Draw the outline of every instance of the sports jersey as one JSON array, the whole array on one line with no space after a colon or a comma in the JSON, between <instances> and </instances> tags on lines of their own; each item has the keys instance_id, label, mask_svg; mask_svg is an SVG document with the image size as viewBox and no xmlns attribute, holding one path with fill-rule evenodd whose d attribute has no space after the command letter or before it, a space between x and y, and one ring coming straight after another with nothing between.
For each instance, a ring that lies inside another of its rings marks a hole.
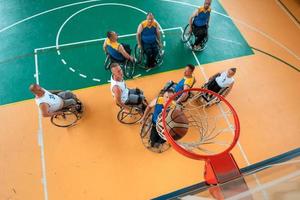
<instances>
[{"instance_id":1,"label":"sports jersey","mask_svg":"<svg viewBox=\"0 0 300 200\"><path fill-rule=\"evenodd\" d=\"M201 6L198 10L198 14L195 18L194 16L193 24L198 27L203 26L207 24L208 24L209 19L211 10L210 6L206 11L204 8L204 6Z\"/></svg>"},{"instance_id":2,"label":"sports jersey","mask_svg":"<svg viewBox=\"0 0 300 200\"><path fill-rule=\"evenodd\" d=\"M156 100L156 105L155 105L153 114L152 119L152 123L156 124L159 114L161 113L164 107L164 98L162 97L158 97L157 102ZM174 100L171 104L171 106L174 106L175 108L176 103Z\"/></svg>"},{"instance_id":3,"label":"sports jersey","mask_svg":"<svg viewBox=\"0 0 300 200\"><path fill-rule=\"evenodd\" d=\"M123 61L125 59L123 55L118 51L118 49L120 45L116 40L116 42L112 42L108 37L105 41L108 53L112 58L117 60L119 61Z\"/></svg>"},{"instance_id":4,"label":"sports jersey","mask_svg":"<svg viewBox=\"0 0 300 200\"><path fill-rule=\"evenodd\" d=\"M216 77L216 79L215 79L218 85L222 88L229 87L229 85L233 83L234 82L234 78L230 77L232 78L227 77L227 72L225 72L227 71L223 72L219 75L221 76Z\"/></svg>"},{"instance_id":5,"label":"sports jersey","mask_svg":"<svg viewBox=\"0 0 300 200\"><path fill-rule=\"evenodd\" d=\"M189 78L185 77L183 77L178 83L175 88L175 92L178 92L183 90L184 89L184 85L188 85L191 89L194 84L195 80L195 78L193 77Z\"/></svg>"},{"instance_id":6,"label":"sports jersey","mask_svg":"<svg viewBox=\"0 0 300 200\"><path fill-rule=\"evenodd\" d=\"M48 91L44 89L43 89L45 93L44 94L42 97L35 98L36 103L38 106L43 103L45 103L49 105L49 113L52 113L57 111L61 109L62 109L64 103L63 102L62 98L56 95L51 93Z\"/></svg>"},{"instance_id":7,"label":"sports jersey","mask_svg":"<svg viewBox=\"0 0 300 200\"><path fill-rule=\"evenodd\" d=\"M151 44L155 42L156 42L156 36L157 38L156 31L157 27L158 29L158 25L156 21L154 21L149 25L147 20L144 20L141 24L141 25L143 29L141 33L141 39L143 43Z\"/></svg>"},{"instance_id":8,"label":"sports jersey","mask_svg":"<svg viewBox=\"0 0 300 200\"><path fill-rule=\"evenodd\" d=\"M123 80L119 82L120 81L115 81L113 78L113 76L111 76L111 85L110 87L112 95L114 96L113 89L114 86L118 86L121 90L121 100L124 104L128 98L129 91L126 85L124 80Z\"/></svg>"}]
</instances>

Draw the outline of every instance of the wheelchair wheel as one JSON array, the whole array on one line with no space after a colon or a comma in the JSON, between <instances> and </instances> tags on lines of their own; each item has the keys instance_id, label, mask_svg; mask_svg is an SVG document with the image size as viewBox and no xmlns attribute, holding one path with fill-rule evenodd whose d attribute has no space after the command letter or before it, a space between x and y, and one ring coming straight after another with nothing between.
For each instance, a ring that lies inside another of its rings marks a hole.
<instances>
[{"instance_id":1,"label":"wheelchair wheel","mask_svg":"<svg viewBox=\"0 0 300 200\"><path fill-rule=\"evenodd\" d=\"M55 125L55 126L62 127L69 127L74 125L78 120L79 119L76 111L73 111L70 109L63 111L63 114L53 115L51 118L51 123Z\"/></svg>"},{"instance_id":2,"label":"wheelchair wheel","mask_svg":"<svg viewBox=\"0 0 300 200\"><path fill-rule=\"evenodd\" d=\"M104 66L105 70L109 70L111 62L110 57L107 55L105 59Z\"/></svg>"},{"instance_id":3,"label":"wheelchair wheel","mask_svg":"<svg viewBox=\"0 0 300 200\"><path fill-rule=\"evenodd\" d=\"M126 78L133 78L134 73L135 71L135 67L133 62L127 60L124 65L124 74Z\"/></svg>"},{"instance_id":4,"label":"wheelchair wheel","mask_svg":"<svg viewBox=\"0 0 300 200\"><path fill-rule=\"evenodd\" d=\"M141 110L138 108L133 106L129 109L131 110L128 110L121 108L117 116L118 121L119 121L124 124L134 124L140 120L142 118L143 114Z\"/></svg>"},{"instance_id":5,"label":"wheelchair wheel","mask_svg":"<svg viewBox=\"0 0 300 200\"><path fill-rule=\"evenodd\" d=\"M142 126L140 134L143 144L147 147L149 146L149 138L150 140L149 136L150 136L149 130L150 131L152 127L152 119L153 113L149 114L145 120L145 121Z\"/></svg>"},{"instance_id":6,"label":"wheelchair wheel","mask_svg":"<svg viewBox=\"0 0 300 200\"><path fill-rule=\"evenodd\" d=\"M136 63L140 65L141 63L142 65L142 62L144 58L143 59L143 54L142 49L138 48L138 45L136 45L135 48L135 53Z\"/></svg>"},{"instance_id":7,"label":"wheelchair wheel","mask_svg":"<svg viewBox=\"0 0 300 200\"><path fill-rule=\"evenodd\" d=\"M184 43L188 42L191 38L193 34L194 33L190 33L189 31L190 29L190 25L188 24L187 23L186 27L185 27L183 32L182 35L181 39L183 43Z\"/></svg>"},{"instance_id":8,"label":"wheelchair wheel","mask_svg":"<svg viewBox=\"0 0 300 200\"><path fill-rule=\"evenodd\" d=\"M142 126L140 134L141 139L144 146L149 150L156 153L161 153L167 150L171 147L169 143L166 142L155 147L151 147L150 137L151 133L152 126L152 121L153 113L152 113L148 115L148 116L145 120L144 124Z\"/></svg>"},{"instance_id":9,"label":"wheelchair wheel","mask_svg":"<svg viewBox=\"0 0 300 200\"><path fill-rule=\"evenodd\" d=\"M161 48L160 47L159 52L156 59L156 66L158 66L162 65L163 61L164 54L164 50Z\"/></svg>"}]
</instances>

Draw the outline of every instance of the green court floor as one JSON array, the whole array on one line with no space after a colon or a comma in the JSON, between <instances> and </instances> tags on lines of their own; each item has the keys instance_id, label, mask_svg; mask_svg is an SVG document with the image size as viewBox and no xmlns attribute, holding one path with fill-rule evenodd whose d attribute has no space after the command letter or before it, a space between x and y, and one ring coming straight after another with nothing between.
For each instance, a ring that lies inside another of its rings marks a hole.
<instances>
[{"instance_id":1,"label":"green court floor","mask_svg":"<svg viewBox=\"0 0 300 200\"><path fill-rule=\"evenodd\" d=\"M135 34L138 24L145 19L145 12L153 12L164 31L165 51L163 66L149 71L138 69L135 74L148 75L181 68L189 63L196 64L204 64L254 54L233 22L228 18L217 13L228 15L218 1L213 1L212 9L217 12L212 12L209 33L208 47L202 52L194 54L180 41L182 30L187 23L190 15L196 8L190 5L196 5L193 0L185 1L189 5L174 1L159 1L155 0L143 1L134 0L122 1L68 1L28 2L21 4L16 0L4 2L10 10L0 14L3 19L0 24L0 38L2 42L0 58L0 72L3 77L0 83L0 105L11 103L32 98L28 88L30 83L36 82L35 74L38 70L38 77L41 85L46 88L53 89L78 89L107 83L110 78L110 73L103 68L104 56L102 49L103 39L107 30L115 30L121 37L120 42L129 43L133 49L136 43ZM11 27L10 25L32 15L36 15L30 19L21 22ZM202 5L203 1L197 1L198 5ZM55 46L60 47L58 52ZM40 15L35 14L46 12Z\"/></svg>"}]
</instances>

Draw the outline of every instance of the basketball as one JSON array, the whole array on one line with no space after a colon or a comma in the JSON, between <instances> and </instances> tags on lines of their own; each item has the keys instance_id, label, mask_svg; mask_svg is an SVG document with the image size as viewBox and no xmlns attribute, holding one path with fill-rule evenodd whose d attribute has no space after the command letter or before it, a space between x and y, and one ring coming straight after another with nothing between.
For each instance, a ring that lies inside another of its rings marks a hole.
<instances>
[{"instance_id":1,"label":"basketball","mask_svg":"<svg viewBox=\"0 0 300 200\"><path fill-rule=\"evenodd\" d=\"M167 128L171 136L172 136L174 140L178 140L185 136L188 130L189 124L189 122L184 112L179 109L173 109L169 111L166 117L166 120Z\"/></svg>"}]
</instances>

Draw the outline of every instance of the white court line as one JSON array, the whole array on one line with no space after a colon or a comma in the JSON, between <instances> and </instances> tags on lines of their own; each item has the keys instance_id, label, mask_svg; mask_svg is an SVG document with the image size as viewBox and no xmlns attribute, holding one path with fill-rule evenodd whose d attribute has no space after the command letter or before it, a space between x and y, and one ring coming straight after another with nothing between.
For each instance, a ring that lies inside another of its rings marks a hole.
<instances>
[{"instance_id":1,"label":"white court line","mask_svg":"<svg viewBox=\"0 0 300 200\"><path fill-rule=\"evenodd\" d=\"M232 133L233 134L235 134L233 129L231 128L233 127L228 118L223 108L219 103L218 105L217 105L221 112L228 126ZM208 80L208 78L205 72L203 67L201 65L194 51L192 51L194 57L200 69L202 74L204 76L206 83ZM237 144L243 157L246 162L246 163L249 167L250 163L250 162L246 154L239 141L237 141ZM256 176L255 174L254 176L257 184L260 185L260 182ZM263 196L264 194L265 199L269 199L268 196L264 190L263 192ZM182 35L184 31L181 27L181 29Z\"/></svg>"},{"instance_id":2,"label":"white court line","mask_svg":"<svg viewBox=\"0 0 300 200\"><path fill-rule=\"evenodd\" d=\"M63 28L68 21L81 12L82 12L88 9L101 6L107 6L111 5L120 6L131 8L135 10L139 11L145 14L145 15L148 13L136 7L125 4L117 3L102 3L104 4L100 4L89 6L78 11L74 13L66 19L62 25L61 26L57 33L56 40L56 48L59 49L59 40L60 34Z\"/></svg>"},{"instance_id":3,"label":"white court line","mask_svg":"<svg viewBox=\"0 0 300 200\"><path fill-rule=\"evenodd\" d=\"M99 79L93 78L92 80L97 82L101 82L101 80Z\"/></svg>"},{"instance_id":4,"label":"white court line","mask_svg":"<svg viewBox=\"0 0 300 200\"><path fill-rule=\"evenodd\" d=\"M87 0L89 1L85 1L69 4L65 4L67 5L57 7L49 10L44 11L39 13L23 19L16 22L10 25L5 27L0 30L0 33L5 31L17 25L22 23L39 16L55 11L61 9L77 5L89 3L94 2L98 2L103 0Z\"/></svg>"},{"instance_id":5,"label":"white court line","mask_svg":"<svg viewBox=\"0 0 300 200\"><path fill-rule=\"evenodd\" d=\"M41 157L42 173L42 179L41 181L43 186L44 196L44 200L48 200L47 180L46 175L46 166L44 148L43 132L42 123L42 115L40 110L38 107L38 144L40 148ZM39 78L38 61L38 57L37 52L38 51L34 50L35 58L35 63L36 83L39 84Z\"/></svg>"},{"instance_id":6,"label":"white court line","mask_svg":"<svg viewBox=\"0 0 300 200\"><path fill-rule=\"evenodd\" d=\"M59 44L59 48L64 47L77 45L82 44L86 44L96 42L103 41L107 38L105 37L103 38L93 39L89 40L85 40L76 42L61 44ZM56 44L55 46L51 46L36 48L37 51L47 50L48 49L57 48ZM130 33L132 34L119 35L118 38L122 38L136 36L136 33ZM161 29L166 32L166 31L179 30L182 28L180 27L173 27L171 28Z\"/></svg>"},{"instance_id":7,"label":"white court line","mask_svg":"<svg viewBox=\"0 0 300 200\"><path fill-rule=\"evenodd\" d=\"M84 78L87 78L87 76L83 74L79 73L79 77L80 76Z\"/></svg>"},{"instance_id":8,"label":"white court line","mask_svg":"<svg viewBox=\"0 0 300 200\"><path fill-rule=\"evenodd\" d=\"M286 9L287 8L283 7L283 5L278 1L280 0L275 0L275 1L278 5L287 15L293 22L297 27L298 28L300 29L300 25L299 24L291 15Z\"/></svg>"},{"instance_id":9,"label":"white court line","mask_svg":"<svg viewBox=\"0 0 300 200\"><path fill-rule=\"evenodd\" d=\"M139 75L136 75L133 77L134 79L140 77L141 75L142 74L137 74Z\"/></svg>"},{"instance_id":10,"label":"white court line","mask_svg":"<svg viewBox=\"0 0 300 200\"><path fill-rule=\"evenodd\" d=\"M258 192L263 191L270 188L280 184L282 183L286 183L288 181L292 179L300 176L300 170L298 170L294 172L280 178L272 181L270 181L266 183L256 187L253 189L249 189L246 191L238 194L234 196L227 199L228 200L239 200L244 198L248 196L251 197L252 195L253 194Z\"/></svg>"},{"instance_id":11,"label":"white court line","mask_svg":"<svg viewBox=\"0 0 300 200\"><path fill-rule=\"evenodd\" d=\"M208 37L214 39L227 42L235 44L242 46L243 46L243 44L239 42L231 40L224 38L217 37L213 36L210 36Z\"/></svg>"},{"instance_id":12,"label":"white court line","mask_svg":"<svg viewBox=\"0 0 300 200\"><path fill-rule=\"evenodd\" d=\"M77 71L71 67L69 67L69 70L73 72Z\"/></svg>"},{"instance_id":13,"label":"white court line","mask_svg":"<svg viewBox=\"0 0 300 200\"><path fill-rule=\"evenodd\" d=\"M231 20L241 24L258 33L262 35L276 44L282 48L298 60L300 60L300 57L295 53L287 47L273 38L269 35L262 31L250 25L243 21L229 16L216 11L212 10L212 13L214 13L222 16L226 18L231 19ZM174 3L180 4L196 8L200 7L199 6L184 2L181 2L173 0L160 0L162 1Z\"/></svg>"},{"instance_id":14,"label":"white court line","mask_svg":"<svg viewBox=\"0 0 300 200\"><path fill-rule=\"evenodd\" d=\"M65 66L67 64L65 60L63 59L61 59L62 62Z\"/></svg>"}]
</instances>

